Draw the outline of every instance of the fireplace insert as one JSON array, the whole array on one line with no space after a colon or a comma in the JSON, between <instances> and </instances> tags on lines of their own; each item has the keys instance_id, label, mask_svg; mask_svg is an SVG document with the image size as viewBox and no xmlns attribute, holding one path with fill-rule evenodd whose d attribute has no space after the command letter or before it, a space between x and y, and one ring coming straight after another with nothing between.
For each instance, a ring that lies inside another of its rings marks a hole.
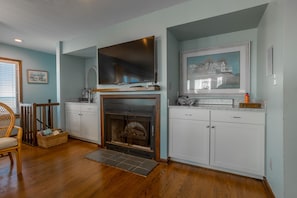
<instances>
[{"instance_id":1,"label":"fireplace insert","mask_svg":"<svg viewBox=\"0 0 297 198\"><path fill-rule=\"evenodd\" d=\"M155 158L155 122L155 107L153 99L105 99L103 104L104 110L104 139L106 148L126 153L148 158Z\"/></svg>"}]
</instances>

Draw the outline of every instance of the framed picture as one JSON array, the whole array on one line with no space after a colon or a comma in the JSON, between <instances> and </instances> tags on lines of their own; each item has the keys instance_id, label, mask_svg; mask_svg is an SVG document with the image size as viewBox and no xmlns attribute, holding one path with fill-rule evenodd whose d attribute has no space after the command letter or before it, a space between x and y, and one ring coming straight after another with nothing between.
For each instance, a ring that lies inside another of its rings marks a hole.
<instances>
[{"instance_id":1,"label":"framed picture","mask_svg":"<svg viewBox=\"0 0 297 198\"><path fill-rule=\"evenodd\" d=\"M181 91L184 95L195 94L215 94L224 95L233 94L233 95L245 93L250 91L250 42L224 47L194 51L182 52L181 57L182 62L181 75L182 84Z\"/></svg>"},{"instance_id":2,"label":"framed picture","mask_svg":"<svg viewBox=\"0 0 297 198\"><path fill-rule=\"evenodd\" d=\"M27 70L27 79L28 83L45 84L49 83L48 82L48 73L47 71L35 70Z\"/></svg>"}]
</instances>

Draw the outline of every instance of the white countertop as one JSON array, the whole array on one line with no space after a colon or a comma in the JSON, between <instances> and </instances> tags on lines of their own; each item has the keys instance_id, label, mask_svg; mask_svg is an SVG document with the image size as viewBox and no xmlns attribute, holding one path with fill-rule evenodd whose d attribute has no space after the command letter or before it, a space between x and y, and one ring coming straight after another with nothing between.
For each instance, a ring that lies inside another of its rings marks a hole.
<instances>
[{"instance_id":1,"label":"white countertop","mask_svg":"<svg viewBox=\"0 0 297 198\"><path fill-rule=\"evenodd\" d=\"M231 105L202 105L196 106L178 105L170 105L169 108L185 108L183 109L190 108L201 109L218 110L222 110L239 111L246 111L261 112L265 112L265 109L263 108L240 108L237 106L232 107Z\"/></svg>"},{"instance_id":2,"label":"white countertop","mask_svg":"<svg viewBox=\"0 0 297 198\"><path fill-rule=\"evenodd\" d=\"M97 105L97 103L94 103L82 102L68 101L64 102L67 103L71 103L75 104L88 105Z\"/></svg>"}]
</instances>

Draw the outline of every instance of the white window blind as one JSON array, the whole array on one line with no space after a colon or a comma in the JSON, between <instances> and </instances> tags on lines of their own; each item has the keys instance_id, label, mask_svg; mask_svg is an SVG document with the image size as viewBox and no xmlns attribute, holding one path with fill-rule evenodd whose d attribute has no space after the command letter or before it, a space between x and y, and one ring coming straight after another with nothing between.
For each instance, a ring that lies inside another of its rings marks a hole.
<instances>
[{"instance_id":1,"label":"white window blind","mask_svg":"<svg viewBox=\"0 0 297 198\"><path fill-rule=\"evenodd\" d=\"M19 78L18 73L19 75L18 69L19 69L17 64L0 60L0 101L10 106L15 113L18 113L18 108L19 104L18 103L18 80Z\"/></svg>"}]
</instances>

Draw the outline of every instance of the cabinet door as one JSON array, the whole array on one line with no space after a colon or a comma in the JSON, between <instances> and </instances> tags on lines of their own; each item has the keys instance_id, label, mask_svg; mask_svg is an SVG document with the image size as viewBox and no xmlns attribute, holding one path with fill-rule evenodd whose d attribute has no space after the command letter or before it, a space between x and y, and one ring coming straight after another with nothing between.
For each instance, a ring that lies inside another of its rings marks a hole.
<instances>
[{"instance_id":1,"label":"cabinet door","mask_svg":"<svg viewBox=\"0 0 297 198\"><path fill-rule=\"evenodd\" d=\"M169 132L170 130L169 139L169 152L170 157L171 157L191 162L208 165L209 163L209 128L207 128L209 123L208 121L188 120L171 118L170 121Z\"/></svg>"},{"instance_id":2,"label":"cabinet door","mask_svg":"<svg viewBox=\"0 0 297 198\"><path fill-rule=\"evenodd\" d=\"M259 176L264 176L264 125L247 124L216 122L212 120L211 139L211 159L210 164L211 166L226 169L231 171Z\"/></svg>"},{"instance_id":3,"label":"cabinet door","mask_svg":"<svg viewBox=\"0 0 297 198\"><path fill-rule=\"evenodd\" d=\"M78 137L82 136L80 134L80 112L78 111L66 111L66 130L70 135Z\"/></svg>"},{"instance_id":4,"label":"cabinet door","mask_svg":"<svg viewBox=\"0 0 297 198\"><path fill-rule=\"evenodd\" d=\"M97 112L95 111L81 111L81 132L82 137L88 140L95 141L93 142L98 142L98 137L99 135L98 128L97 126L99 121L98 120Z\"/></svg>"}]
</instances>

